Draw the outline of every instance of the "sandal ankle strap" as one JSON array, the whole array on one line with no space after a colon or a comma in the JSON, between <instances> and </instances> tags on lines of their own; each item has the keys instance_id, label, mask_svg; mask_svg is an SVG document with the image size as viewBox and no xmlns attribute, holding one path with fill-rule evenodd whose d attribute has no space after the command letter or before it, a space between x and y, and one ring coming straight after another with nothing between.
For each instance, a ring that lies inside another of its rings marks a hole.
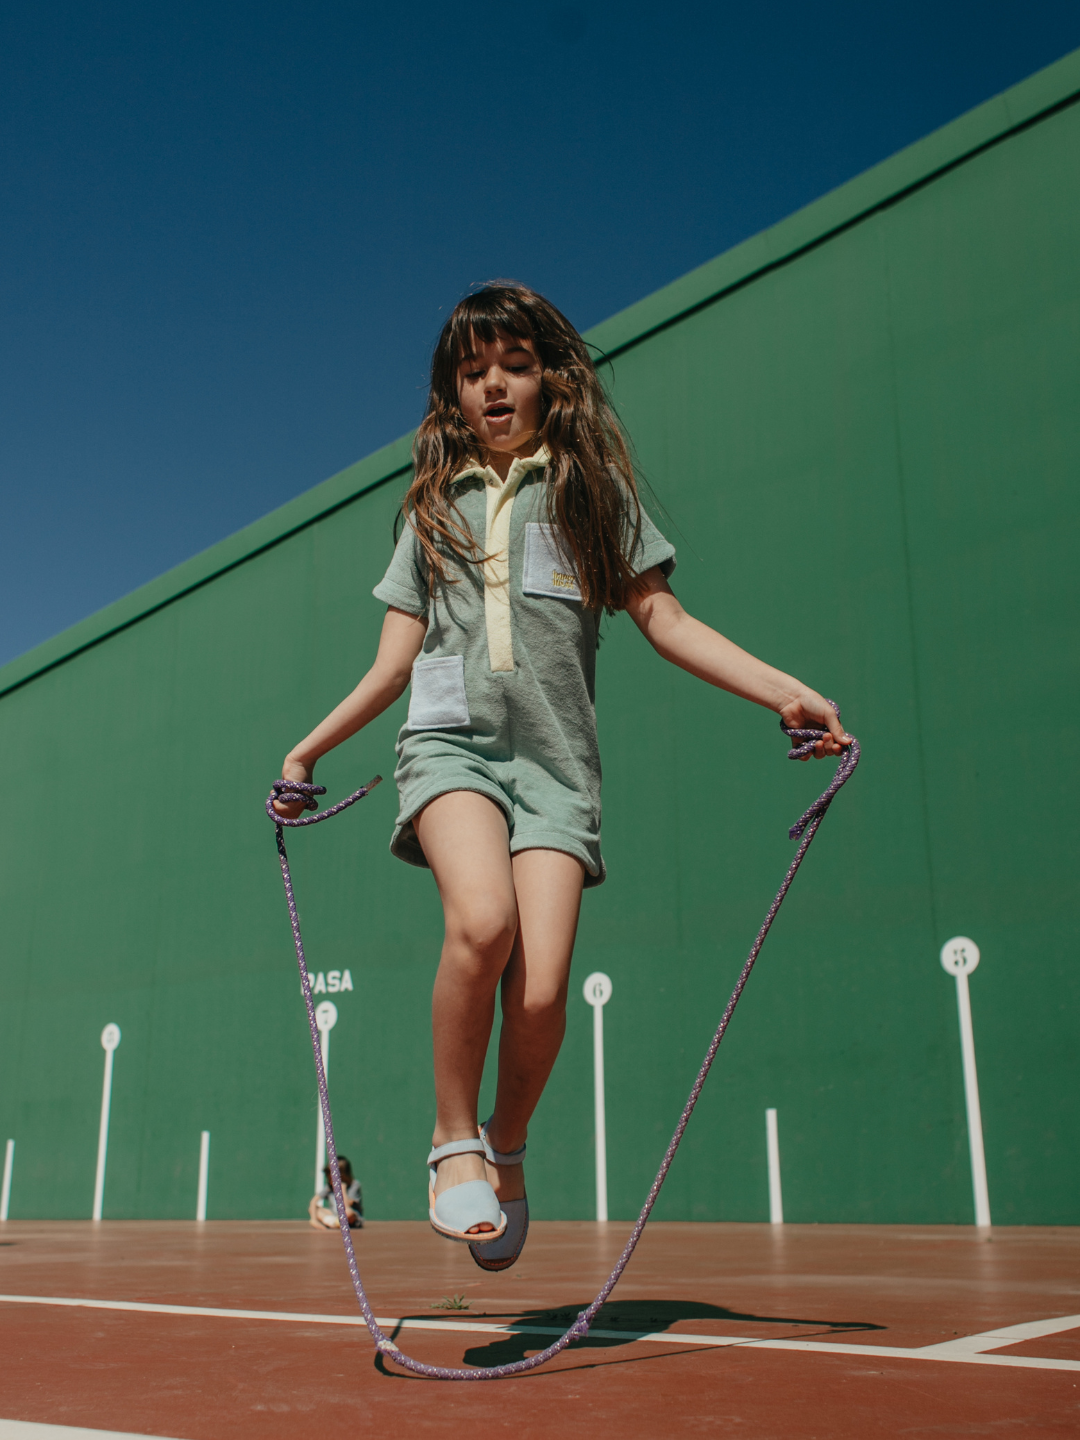
<instances>
[{"instance_id":1,"label":"sandal ankle strap","mask_svg":"<svg viewBox=\"0 0 1080 1440\"><path fill-rule=\"evenodd\" d=\"M478 1138L451 1141L437 1147L433 1147L426 1162L429 1165L435 1165L443 1158L453 1155L472 1153L486 1154L486 1148L483 1142Z\"/></svg>"},{"instance_id":2,"label":"sandal ankle strap","mask_svg":"<svg viewBox=\"0 0 1080 1440\"><path fill-rule=\"evenodd\" d=\"M511 1166L523 1164L527 1148L525 1144L515 1151L505 1153L495 1151L491 1145L487 1135L487 1127L490 1123L490 1119L481 1127L481 1139L485 1156L489 1163L502 1166Z\"/></svg>"}]
</instances>

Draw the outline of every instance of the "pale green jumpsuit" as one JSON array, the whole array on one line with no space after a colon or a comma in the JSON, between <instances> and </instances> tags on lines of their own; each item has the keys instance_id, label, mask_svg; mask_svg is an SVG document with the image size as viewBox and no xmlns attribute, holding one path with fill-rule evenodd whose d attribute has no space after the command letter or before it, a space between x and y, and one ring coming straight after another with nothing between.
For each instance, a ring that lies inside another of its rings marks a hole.
<instances>
[{"instance_id":1,"label":"pale green jumpsuit","mask_svg":"<svg viewBox=\"0 0 1080 1440\"><path fill-rule=\"evenodd\" d=\"M595 720L595 663L600 615L582 606L576 576L545 517L547 452L542 450L528 460L515 459L504 484L492 469L476 464L454 479L457 508L489 562L452 565L451 574L458 583L439 586L430 601L423 552L407 522L387 573L373 593L382 602L428 620L423 648L413 667L409 713L397 743L400 810L390 847L395 856L418 866L427 866L412 823L417 813L436 796L460 789L486 794L507 816L511 853L530 848L557 849L579 858L586 869L585 886L599 885L606 876L600 847L601 771ZM675 550L643 512L640 540L632 560L635 574L657 565L666 576L675 568Z\"/></svg>"}]
</instances>

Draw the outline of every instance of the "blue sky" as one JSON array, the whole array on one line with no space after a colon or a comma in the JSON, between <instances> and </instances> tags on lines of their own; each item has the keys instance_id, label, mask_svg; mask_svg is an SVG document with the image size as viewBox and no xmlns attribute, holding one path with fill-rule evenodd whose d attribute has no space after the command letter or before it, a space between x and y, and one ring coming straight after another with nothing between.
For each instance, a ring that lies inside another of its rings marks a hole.
<instances>
[{"instance_id":1,"label":"blue sky","mask_svg":"<svg viewBox=\"0 0 1080 1440\"><path fill-rule=\"evenodd\" d=\"M13 657L411 428L421 414L429 349L448 309L471 284L495 277L520 278L545 292L584 329L776 220L1080 44L1080 6L1055 0L914 0L905 4L748 4L567 0L512 6L337 3L36 3L0 16L0 172L5 200L0 239L0 492L3 496L4 563L0 570L0 662Z\"/></svg>"}]
</instances>

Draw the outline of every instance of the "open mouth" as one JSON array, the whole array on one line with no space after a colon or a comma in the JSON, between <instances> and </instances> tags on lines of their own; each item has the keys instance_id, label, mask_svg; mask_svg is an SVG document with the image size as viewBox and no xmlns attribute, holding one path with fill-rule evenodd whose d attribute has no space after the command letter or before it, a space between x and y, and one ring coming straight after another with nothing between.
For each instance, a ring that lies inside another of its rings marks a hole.
<instances>
[{"instance_id":1,"label":"open mouth","mask_svg":"<svg viewBox=\"0 0 1080 1440\"><path fill-rule=\"evenodd\" d=\"M486 418L494 420L498 420L508 418L514 413L514 408L507 404L499 404L497 403L487 408L484 413Z\"/></svg>"}]
</instances>

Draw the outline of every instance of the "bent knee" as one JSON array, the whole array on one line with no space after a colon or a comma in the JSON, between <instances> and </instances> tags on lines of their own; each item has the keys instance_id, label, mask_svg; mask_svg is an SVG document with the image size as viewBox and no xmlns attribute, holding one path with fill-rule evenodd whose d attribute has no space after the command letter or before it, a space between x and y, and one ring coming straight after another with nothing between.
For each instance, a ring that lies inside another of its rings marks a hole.
<instances>
[{"instance_id":1,"label":"bent knee","mask_svg":"<svg viewBox=\"0 0 1080 1440\"><path fill-rule=\"evenodd\" d=\"M504 1015L509 1015L526 1027L541 1027L561 1023L565 1016L567 1000L567 989L566 985L558 986L530 985L525 988L524 993L504 993L503 1002Z\"/></svg>"},{"instance_id":2,"label":"bent knee","mask_svg":"<svg viewBox=\"0 0 1080 1440\"><path fill-rule=\"evenodd\" d=\"M510 954L517 931L518 921L516 911L513 907L496 900L474 904L446 917L446 938L448 947L463 960L472 957L479 965L497 964L501 970Z\"/></svg>"}]
</instances>

